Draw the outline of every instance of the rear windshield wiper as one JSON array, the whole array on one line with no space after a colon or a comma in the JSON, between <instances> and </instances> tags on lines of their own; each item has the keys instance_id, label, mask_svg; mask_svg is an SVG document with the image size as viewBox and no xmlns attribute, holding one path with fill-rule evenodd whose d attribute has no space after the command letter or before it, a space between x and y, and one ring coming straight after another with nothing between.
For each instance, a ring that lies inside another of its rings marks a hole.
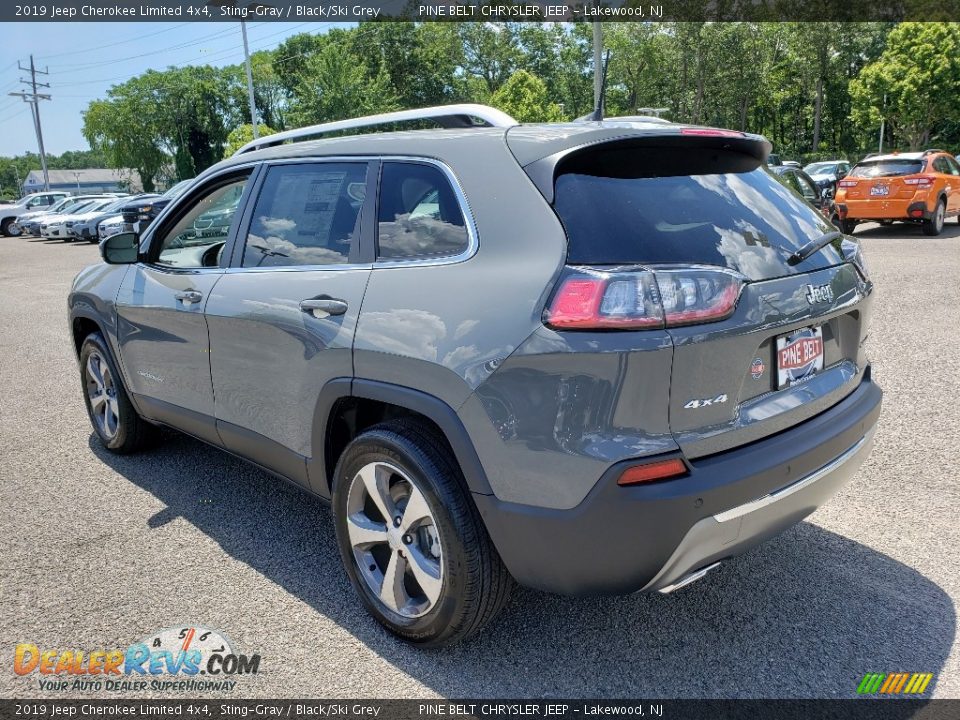
<instances>
[{"instance_id":1,"label":"rear windshield wiper","mask_svg":"<svg viewBox=\"0 0 960 720\"><path fill-rule=\"evenodd\" d=\"M842 233L838 231L831 231L809 242L796 251L787 259L787 263L792 266L800 263L810 256L835 240L843 237Z\"/></svg>"}]
</instances>

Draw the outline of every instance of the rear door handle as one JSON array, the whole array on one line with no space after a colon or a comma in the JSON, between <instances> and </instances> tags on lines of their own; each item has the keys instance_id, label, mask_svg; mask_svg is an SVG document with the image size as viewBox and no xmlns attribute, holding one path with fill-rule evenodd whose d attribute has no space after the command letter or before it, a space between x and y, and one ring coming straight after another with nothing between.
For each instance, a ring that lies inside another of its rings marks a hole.
<instances>
[{"instance_id":1,"label":"rear door handle","mask_svg":"<svg viewBox=\"0 0 960 720\"><path fill-rule=\"evenodd\" d=\"M198 303L202 300L203 296L199 291L189 290L175 293L174 297L186 304Z\"/></svg>"},{"instance_id":2,"label":"rear door handle","mask_svg":"<svg viewBox=\"0 0 960 720\"><path fill-rule=\"evenodd\" d=\"M348 304L342 300L326 297L303 300L300 304L301 310L311 314L315 317L321 319L329 316L340 315L344 314L348 308Z\"/></svg>"}]
</instances>

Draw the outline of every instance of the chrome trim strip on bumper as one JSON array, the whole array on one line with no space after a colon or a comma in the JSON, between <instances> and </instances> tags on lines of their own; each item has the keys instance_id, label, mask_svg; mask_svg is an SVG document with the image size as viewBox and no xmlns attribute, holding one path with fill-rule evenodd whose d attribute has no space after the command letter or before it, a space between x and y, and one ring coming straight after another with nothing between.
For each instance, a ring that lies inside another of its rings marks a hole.
<instances>
[{"instance_id":1,"label":"chrome trim strip on bumper","mask_svg":"<svg viewBox=\"0 0 960 720\"><path fill-rule=\"evenodd\" d=\"M868 443L876 428L871 428L861 439L842 454L820 469L781 489L746 503L716 514L712 516L717 522L722 523L739 518L785 498L813 484L825 476L835 471L858 453L864 445Z\"/></svg>"}]
</instances>

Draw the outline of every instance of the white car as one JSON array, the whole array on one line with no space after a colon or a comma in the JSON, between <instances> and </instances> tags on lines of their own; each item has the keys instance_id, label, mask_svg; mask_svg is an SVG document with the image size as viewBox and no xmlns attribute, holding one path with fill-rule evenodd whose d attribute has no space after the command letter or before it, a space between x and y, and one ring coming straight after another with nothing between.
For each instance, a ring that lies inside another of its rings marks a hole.
<instances>
[{"instance_id":1,"label":"white car","mask_svg":"<svg viewBox=\"0 0 960 720\"><path fill-rule=\"evenodd\" d=\"M96 201L68 214L63 217L62 222L63 230L60 236L64 242L71 242L79 236L73 229L76 225L81 224L94 217L105 209L117 204L120 200L115 197L108 197Z\"/></svg>"},{"instance_id":2,"label":"white car","mask_svg":"<svg viewBox=\"0 0 960 720\"><path fill-rule=\"evenodd\" d=\"M98 235L101 241L107 238L122 232L132 231L132 225L126 223L122 215L116 215L100 222L97 229Z\"/></svg>"},{"instance_id":3,"label":"white car","mask_svg":"<svg viewBox=\"0 0 960 720\"><path fill-rule=\"evenodd\" d=\"M0 233L9 236L17 236L21 233L16 221L21 216L29 212L41 210L51 207L61 199L67 197L70 193L58 191L31 193L12 204L0 204Z\"/></svg>"},{"instance_id":4,"label":"white car","mask_svg":"<svg viewBox=\"0 0 960 720\"><path fill-rule=\"evenodd\" d=\"M41 225L59 220L62 216L76 212L94 200L106 199L105 195L99 194L95 195L89 194L87 195L69 196L62 199L49 208L21 215L16 222L17 234L41 236Z\"/></svg>"},{"instance_id":5,"label":"white car","mask_svg":"<svg viewBox=\"0 0 960 720\"><path fill-rule=\"evenodd\" d=\"M89 207L93 205L96 201L92 199L88 199L66 211L50 215L41 219L40 232L41 237L48 238L60 238L65 234L64 223L65 219L74 213L84 211Z\"/></svg>"}]
</instances>

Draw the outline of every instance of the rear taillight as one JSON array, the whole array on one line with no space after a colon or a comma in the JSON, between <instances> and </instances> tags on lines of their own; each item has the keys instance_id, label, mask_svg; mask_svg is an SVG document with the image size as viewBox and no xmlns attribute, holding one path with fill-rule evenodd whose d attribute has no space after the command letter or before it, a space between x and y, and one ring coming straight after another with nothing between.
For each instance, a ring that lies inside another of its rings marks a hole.
<instances>
[{"instance_id":1,"label":"rear taillight","mask_svg":"<svg viewBox=\"0 0 960 720\"><path fill-rule=\"evenodd\" d=\"M838 186L842 188L849 188L854 187L858 184L857 180L844 179L838 182Z\"/></svg>"},{"instance_id":2,"label":"rear taillight","mask_svg":"<svg viewBox=\"0 0 960 720\"><path fill-rule=\"evenodd\" d=\"M568 267L561 278L556 291L544 314L544 324L557 329L635 329L658 328L718 321L728 317L732 314L743 285L743 277L731 271L707 267L665 268L627 268L605 269L582 267Z\"/></svg>"},{"instance_id":3,"label":"rear taillight","mask_svg":"<svg viewBox=\"0 0 960 720\"><path fill-rule=\"evenodd\" d=\"M904 185L915 186L919 188L928 188L933 186L935 178L927 176L920 176L918 177L905 178L903 181Z\"/></svg>"}]
</instances>

